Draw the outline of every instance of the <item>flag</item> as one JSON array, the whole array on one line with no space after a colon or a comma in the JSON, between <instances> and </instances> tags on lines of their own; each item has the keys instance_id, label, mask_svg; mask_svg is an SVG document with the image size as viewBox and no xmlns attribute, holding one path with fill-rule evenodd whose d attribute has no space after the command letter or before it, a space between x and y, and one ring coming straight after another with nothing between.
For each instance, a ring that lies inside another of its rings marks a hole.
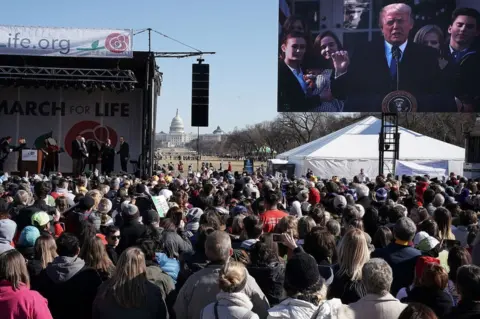
<instances>
[{"instance_id":1,"label":"flag","mask_svg":"<svg viewBox=\"0 0 480 319\"><path fill-rule=\"evenodd\" d=\"M34 146L37 150L45 147L45 140L52 137L53 135L53 131L51 131L49 132L39 136L35 139Z\"/></svg>"}]
</instances>

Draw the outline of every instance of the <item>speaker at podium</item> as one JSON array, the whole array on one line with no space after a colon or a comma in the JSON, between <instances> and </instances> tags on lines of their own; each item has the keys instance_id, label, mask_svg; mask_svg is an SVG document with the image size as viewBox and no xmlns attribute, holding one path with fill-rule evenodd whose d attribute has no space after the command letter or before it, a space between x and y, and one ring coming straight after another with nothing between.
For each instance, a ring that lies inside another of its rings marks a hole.
<instances>
[{"instance_id":1,"label":"speaker at podium","mask_svg":"<svg viewBox=\"0 0 480 319\"><path fill-rule=\"evenodd\" d=\"M43 156L41 150L31 149L22 149L19 154L18 165L20 176L26 176L27 171L29 175L34 174L41 174Z\"/></svg>"}]
</instances>

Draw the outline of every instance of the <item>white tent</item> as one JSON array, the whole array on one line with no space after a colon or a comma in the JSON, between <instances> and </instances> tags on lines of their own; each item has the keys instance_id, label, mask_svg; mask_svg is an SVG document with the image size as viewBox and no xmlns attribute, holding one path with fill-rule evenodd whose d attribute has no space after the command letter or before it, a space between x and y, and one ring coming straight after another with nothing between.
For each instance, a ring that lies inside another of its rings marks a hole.
<instances>
[{"instance_id":1,"label":"white tent","mask_svg":"<svg viewBox=\"0 0 480 319\"><path fill-rule=\"evenodd\" d=\"M328 135L278 155L276 158L286 160L290 163L296 164L296 176L305 175L307 169L311 169L315 175L324 178L335 176L345 177L349 179L358 174L362 168L368 176L373 177L378 174L379 158L379 133L381 129L381 120L371 116L360 121ZM425 136L399 126L400 140L400 161L411 162L430 168L443 169L446 173L451 172L462 175L465 153L463 148ZM393 166L387 160L385 173L389 173L389 167Z\"/></svg>"}]
</instances>

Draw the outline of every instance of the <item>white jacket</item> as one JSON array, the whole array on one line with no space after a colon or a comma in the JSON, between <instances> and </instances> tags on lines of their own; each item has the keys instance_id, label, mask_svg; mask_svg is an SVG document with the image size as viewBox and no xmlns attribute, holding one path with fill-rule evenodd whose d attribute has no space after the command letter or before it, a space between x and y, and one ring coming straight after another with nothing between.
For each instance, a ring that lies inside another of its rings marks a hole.
<instances>
[{"instance_id":1,"label":"white jacket","mask_svg":"<svg viewBox=\"0 0 480 319\"><path fill-rule=\"evenodd\" d=\"M200 318L203 319L259 319L258 315L251 311L253 305L249 297L245 294L241 292L236 293L232 293L220 292L217 296L217 306L218 318L216 318L214 309L216 303L212 303L206 306L202 311Z\"/></svg>"},{"instance_id":2,"label":"white jacket","mask_svg":"<svg viewBox=\"0 0 480 319\"><path fill-rule=\"evenodd\" d=\"M342 304L339 299L334 299L321 302L319 306L316 306L306 301L290 298L287 299L270 309L267 319L285 318L306 319L336 319L338 318L337 314L338 310Z\"/></svg>"}]
</instances>

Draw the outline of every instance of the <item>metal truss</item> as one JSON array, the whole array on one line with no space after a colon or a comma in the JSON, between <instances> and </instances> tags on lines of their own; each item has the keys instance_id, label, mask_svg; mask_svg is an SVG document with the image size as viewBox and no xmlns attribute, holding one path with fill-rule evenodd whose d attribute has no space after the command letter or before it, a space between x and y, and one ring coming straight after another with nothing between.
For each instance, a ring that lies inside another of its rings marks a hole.
<instances>
[{"instance_id":1,"label":"metal truss","mask_svg":"<svg viewBox=\"0 0 480 319\"><path fill-rule=\"evenodd\" d=\"M133 71L129 70L109 69L90 69L68 68L41 67L25 66L0 66L0 79L14 79L41 81L74 81L93 82L128 83L136 83L138 82Z\"/></svg>"},{"instance_id":2,"label":"metal truss","mask_svg":"<svg viewBox=\"0 0 480 319\"><path fill-rule=\"evenodd\" d=\"M215 54L215 52L204 52L198 51L200 52L154 52L154 56L157 58L184 58L198 56Z\"/></svg>"}]
</instances>

